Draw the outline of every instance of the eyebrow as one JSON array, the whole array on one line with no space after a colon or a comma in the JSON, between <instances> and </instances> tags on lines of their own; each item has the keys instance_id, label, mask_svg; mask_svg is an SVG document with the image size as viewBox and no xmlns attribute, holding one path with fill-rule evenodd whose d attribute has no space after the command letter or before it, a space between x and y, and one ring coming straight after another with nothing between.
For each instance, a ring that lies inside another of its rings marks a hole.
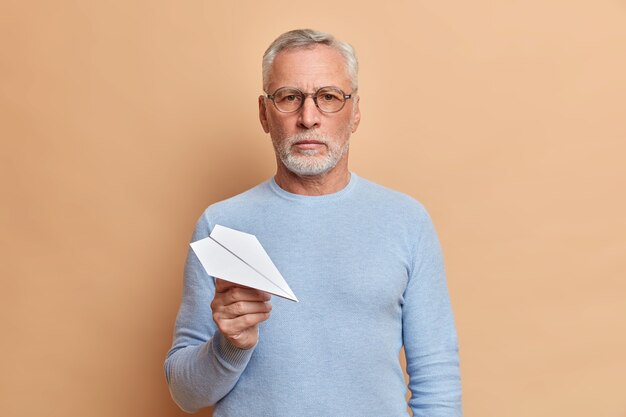
<instances>
[{"instance_id":1,"label":"eyebrow","mask_svg":"<svg viewBox=\"0 0 626 417\"><path fill-rule=\"evenodd\" d=\"M342 88L336 85L324 85L320 87L314 87L314 91L312 92L317 92L322 89L327 88L334 88L339 90L344 91ZM290 89L297 90L303 93L308 93L297 87L287 85L285 86L281 86L274 90L274 93L280 89Z\"/></svg>"}]
</instances>

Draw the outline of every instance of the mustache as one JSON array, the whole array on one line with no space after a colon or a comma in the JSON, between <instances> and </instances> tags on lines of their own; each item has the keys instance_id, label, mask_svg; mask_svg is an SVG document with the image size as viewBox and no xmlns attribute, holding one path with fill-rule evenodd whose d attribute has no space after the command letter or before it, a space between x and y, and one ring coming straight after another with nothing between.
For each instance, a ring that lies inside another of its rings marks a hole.
<instances>
[{"instance_id":1,"label":"mustache","mask_svg":"<svg viewBox=\"0 0 626 417\"><path fill-rule=\"evenodd\" d=\"M322 133L316 132L303 132L287 137L284 142L286 145L290 146L298 142L305 141L317 141L322 143L328 145L329 141L328 137Z\"/></svg>"}]
</instances>

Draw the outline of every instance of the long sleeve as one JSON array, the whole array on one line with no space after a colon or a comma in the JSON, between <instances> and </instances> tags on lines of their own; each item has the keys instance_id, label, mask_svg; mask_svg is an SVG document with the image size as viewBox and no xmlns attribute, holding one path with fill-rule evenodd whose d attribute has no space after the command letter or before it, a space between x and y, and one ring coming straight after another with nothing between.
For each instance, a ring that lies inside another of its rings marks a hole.
<instances>
[{"instance_id":1,"label":"long sleeve","mask_svg":"<svg viewBox=\"0 0 626 417\"><path fill-rule=\"evenodd\" d=\"M214 279L207 274L190 248L187 258L184 273L183 297L176 321L173 346L168 353L165 363L165 374L173 399L184 411L191 412L213 405L227 394L234 386L248 363L254 349L242 350L232 345L219 333L213 320L210 306L215 290ZM210 227L206 215L203 215L197 224L192 241L208 236Z\"/></svg>"},{"instance_id":2,"label":"long sleeve","mask_svg":"<svg viewBox=\"0 0 626 417\"><path fill-rule=\"evenodd\" d=\"M259 326L259 341L252 350L239 350L225 341L213 322L210 304L215 291L213 278L207 275L192 251L187 258L182 302L177 319L173 345L166 358L165 369L173 399L186 411L194 411L213 404L215 417L259 417L380 416L407 417L406 385L399 359L400 350L405 347L412 398L408 401L415 417L461 417L459 370L456 335L437 237L423 205L411 198L352 175L350 184L336 194L308 196L289 193L270 180L227 200L213 204L199 220L192 240L202 239L217 224L255 235L298 298L299 303L273 296L271 317Z\"/></svg>"},{"instance_id":3,"label":"long sleeve","mask_svg":"<svg viewBox=\"0 0 626 417\"><path fill-rule=\"evenodd\" d=\"M419 235L411 277L404 296L403 313L403 340L407 361L407 371L409 375L409 387L412 395L408 403L415 417L462 417L460 376L457 337L449 299L439 242L429 216L425 212Z\"/></svg>"}]
</instances>

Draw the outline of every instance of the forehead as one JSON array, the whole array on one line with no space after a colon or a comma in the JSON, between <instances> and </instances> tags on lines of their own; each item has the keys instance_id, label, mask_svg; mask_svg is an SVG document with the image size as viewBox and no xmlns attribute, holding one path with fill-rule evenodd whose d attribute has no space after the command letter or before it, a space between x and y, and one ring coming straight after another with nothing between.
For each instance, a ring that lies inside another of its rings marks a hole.
<instances>
[{"instance_id":1,"label":"forehead","mask_svg":"<svg viewBox=\"0 0 626 417\"><path fill-rule=\"evenodd\" d=\"M273 91L278 88L286 86L296 87L304 91L312 91L320 87L333 85L341 88L345 91L350 90L350 80L345 59L338 51L325 45L317 45L312 49L295 49L283 51L276 56L269 77L269 90Z\"/></svg>"}]
</instances>

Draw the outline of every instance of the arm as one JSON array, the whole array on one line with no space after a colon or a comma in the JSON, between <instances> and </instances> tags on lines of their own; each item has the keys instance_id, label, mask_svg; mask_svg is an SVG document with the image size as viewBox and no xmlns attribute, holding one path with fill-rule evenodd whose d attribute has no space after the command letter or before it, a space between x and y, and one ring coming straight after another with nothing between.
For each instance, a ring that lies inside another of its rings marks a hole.
<instances>
[{"instance_id":1,"label":"arm","mask_svg":"<svg viewBox=\"0 0 626 417\"><path fill-rule=\"evenodd\" d=\"M165 363L165 373L172 397L184 411L193 412L214 404L230 392L247 366L258 339L257 325L268 317L271 306L267 303L269 296L262 292L217 280L207 275L194 253L190 250L187 257L184 276L183 298L176 321L173 346L168 353ZM209 223L204 215L198 223L193 237L194 241L209 235Z\"/></svg>"},{"instance_id":2,"label":"arm","mask_svg":"<svg viewBox=\"0 0 626 417\"><path fill-rule=\"evenodd\" d=\"M409 387L412 393L409 403L415 417L462 417L460 378L457 337L447 289L440 246L433 226L428 214L424 213L411 276L405 293L403 309L403 339L406 355L409 378Z\"/></svg>"}]
</instances>

